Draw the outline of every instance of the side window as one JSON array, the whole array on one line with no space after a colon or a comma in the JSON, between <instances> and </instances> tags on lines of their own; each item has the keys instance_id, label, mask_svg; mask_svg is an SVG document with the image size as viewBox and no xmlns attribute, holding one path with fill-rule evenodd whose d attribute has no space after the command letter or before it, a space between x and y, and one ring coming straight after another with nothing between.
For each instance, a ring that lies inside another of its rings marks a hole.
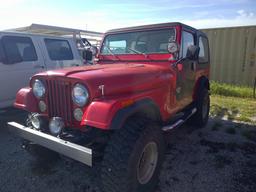
<instances>
[{"instance_id":1,"label":"side window","mask_svg":"<svg viewBox=\"0 0 256 192\"><path fill-rule=\"evenodd\" d=\"M204 37L199 37L199 45L200 49L199 54L199 63L207 63L209 61L208 44L208 40Z\"/></svg>"},{"instance_id":2,"label":"side window","mask_svg":"<svg viewBox=\"0 0 256 192\"><path fill-rule=\"evenodd\" d=\"M191 45L195 45L193 34L186 31L183 31L182 34L182 57L186 57L188 47Z\"/></svg>"},{"instance_id":3,"label":"side window","mask_svg":"<svg viewBox=\"0 0 256 192\"><path fill-rule=\"evenodd\" d=\"M0 40L0 62L3 63L5 59L5 56L2 43Z\"/></svg>"},{"instance_id":4,"label":"side window","mask_svg":"<svg viewBox=\"0 0 256 192\"><path fill-rule=\"evenodd\" d=\"M49 56L51 60L71 60L73 59L73 55L69 42L67 40L53 39L44 39Z\"/></svg>"},{"instance_id":5,"label":"side window","mask_svg":"<svg viewBox=\"0 0 256 192\"><path fill-rule=\"evenodd\" d=\"M11 36L3 36L2 40L3 48L5 52L6 56L6 61L8 64L12 64L24 61L35 61L38 59L34 45L31 39L32 38L27 37Z\"/></svg>"}]
</instances>

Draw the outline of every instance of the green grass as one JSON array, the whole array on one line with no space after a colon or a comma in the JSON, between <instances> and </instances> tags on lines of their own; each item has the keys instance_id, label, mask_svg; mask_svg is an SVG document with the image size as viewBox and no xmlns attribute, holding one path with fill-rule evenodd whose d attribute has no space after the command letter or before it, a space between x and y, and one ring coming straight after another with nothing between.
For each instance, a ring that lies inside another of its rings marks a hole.
<instances>
[{"instance_id":1,"label":"green grass","mask_svg":"<svg viewBox=\"0 0 256 192\"><path fill-rule=\"evenodd\" d=\"M234 120L256 124L256 99L253 98L253 90L251 87L239 86L231 85L223 83L218 83L214 81L211 81L211 108L210 112L211 116L224 118L222 117L224 117L228 119L229 120ZM226 132L233 132L230 130Z\"/></svg>"},{"instance_id":2,"label":"green grass","mask_svg":"<svg viewBox=\"0 0 256 192\"><path fill-rule=\"evenodd\" d=\"M211 81L211 94L215 95L230 96L234 97L249 98L253 98L253 88L251 87L241 86L237 86L223 83L219 83L214 81Z\"/></svg>"},{"instance_id":3,"label":"green grass","mask_svg":"<svg viewBox=\"0 0 256 192\"><path fill-rule=\"evenodd\" d=\"M251 98L243 98L231 97L216 95L211 95L211 102L210 115L214 117L218 117L222 118L225 117L230 120L233 120L246 122L254 124L256 124L256 100Z\"/></svg>"}]
</instances>

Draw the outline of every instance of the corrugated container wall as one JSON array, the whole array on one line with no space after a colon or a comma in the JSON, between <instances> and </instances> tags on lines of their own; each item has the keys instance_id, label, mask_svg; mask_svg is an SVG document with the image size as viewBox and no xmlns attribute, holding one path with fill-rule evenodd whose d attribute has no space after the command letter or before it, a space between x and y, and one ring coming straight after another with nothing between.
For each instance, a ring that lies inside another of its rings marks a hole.
<instances>
[{"instance_id":1,"label":"corrugated container wall","mask_svg":"<svg viewBox=\"0 0 256 192\"><path fill-rule=\"evenodd\" d=\"M256 75L256 26L247 26L245 27L217 28L211 29L202 29L202 31L206 33L209 39L211 59L211 79L217 81L227 83L240 85L253 86Z\"/></svg>"}]
</instances>

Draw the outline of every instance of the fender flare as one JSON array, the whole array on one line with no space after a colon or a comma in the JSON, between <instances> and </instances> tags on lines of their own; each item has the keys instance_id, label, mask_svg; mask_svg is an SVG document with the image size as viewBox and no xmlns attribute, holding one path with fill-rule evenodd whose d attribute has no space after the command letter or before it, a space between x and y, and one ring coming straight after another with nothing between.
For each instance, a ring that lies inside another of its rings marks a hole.
<instances>
[{"instance_id":1,"label":"fender flare","mask_svg":"<svg viewBox=\"0 0 256 192\"><path fill-rule=\"evenodd\" d=\"M107 130L120 129L123 125L127 119L133 115L143 115L153 120L158 121L162 120L160 111L156 104L150 99L146 99L138 100L133 102L133 103L128 106L122 106L122 101L111 100L109 101L96 101L91 104L86 110L82 119L81 125L85 125L93 127L100 129Z\"/></svg>"},{"instance_id":2,"label":"fender flare","mask_svg":"<svg viewBox=\"0 0 256 192\"><path fill-rule=\"evenodd\" d=\"M208 89L209 91L210 89L210 84L209 79L205 76L203 76L199 78L196 83L195 90L194 88L193 100L196 101L201 89L204 87Z\"/></svg>"},{"instance_id":3,"label":"fender flare","mask_svg":"<svg viewBox=\"0 0 256 192\"><path fill-rule=\"evenodd\" d=\"M31 112L38 112L38 107L37 100L34 95L32 89L29 87L24 88L20 89L16 95L16 99L14 105L14 107L20 109L25 110Z\"/></svg>"},{"instance_id":4,"label":"fender flare","mask_svg":"<svg viewBox=\"0 0 256 192\"><path fill-rule=\"evenodd\" d=\"M160 113L159 109L155 103L150 99L144 99L139 101L138 101L133 104L132 105L125 108L119 110L115 115L111 122L111 124L109 128L112 130L120 129L129 117L133 116L134 115L138 115L138 117L141 117L142 116L154 121L158 122L162 122L161 114Z\"/></svg>"}]
</instances>

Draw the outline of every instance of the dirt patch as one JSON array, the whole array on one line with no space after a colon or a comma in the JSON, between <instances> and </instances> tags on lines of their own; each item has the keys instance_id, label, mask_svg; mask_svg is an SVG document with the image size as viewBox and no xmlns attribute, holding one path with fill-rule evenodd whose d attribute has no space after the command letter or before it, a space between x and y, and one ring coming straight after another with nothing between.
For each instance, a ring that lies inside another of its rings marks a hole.
<instances>
[{"instance_id":1,"label":"dirt patch","mask_svg":"<svg viewBox=\"0 0 256 192\"><path fill-rule=\"evenodd\" d=\"M171 131L166 137L168 144L165 161L163 167L157 192L217 192L255 192L256 186L256 127L254 126L215 119L210 119L206 128L200 129L196 129L186 126ZM31 155L21 148L21 143L20 138L14 136L6 130L6 122L9 117L4 117L1 122L0 127L0 144L1 148L0 159L0 192L30 192L34 191L41 192L100 192L98 187L99 183L97 178L98 168L92 169L78 162L65 158L54 158L49 161L36 161ZM13 114L10 119L21 121L25 118L20 114Z\"/></svg>"},{"instance_id":2,"label":"dirt patch","mask_svg":"<svg viewBox=\"0 0 256 192\"><path fill-rule=\"evenodd\" d=\"M227 165L231 165L232 161L229 157L222 155L216 155L215 158L215 162L214 166L217 168L223 168Z\"/></svg>"},{"instance_id":3,"label":"dirt patch","mask_svg":"<svg viewBox=\"0 0 256 192\"><path fill-rule=\"evenodd\" d=\"M244 130L242 133L242 134L245 138L254 142L256 142L256 130Z\"/></svg>"},{"instance_id":4,"label":"dirt patch","mask_svg":"<svg viewBox=\"0 0 256 192\"><path fill-rule=\"evenodd\" d=\"M234 177L234 189L235 187L237 191L242 192L251 192L255 191L256 187L256 159L255 157L251 157L249 160L242 163L241 168L236 174Z\"/></svg>"}]
</instances>

